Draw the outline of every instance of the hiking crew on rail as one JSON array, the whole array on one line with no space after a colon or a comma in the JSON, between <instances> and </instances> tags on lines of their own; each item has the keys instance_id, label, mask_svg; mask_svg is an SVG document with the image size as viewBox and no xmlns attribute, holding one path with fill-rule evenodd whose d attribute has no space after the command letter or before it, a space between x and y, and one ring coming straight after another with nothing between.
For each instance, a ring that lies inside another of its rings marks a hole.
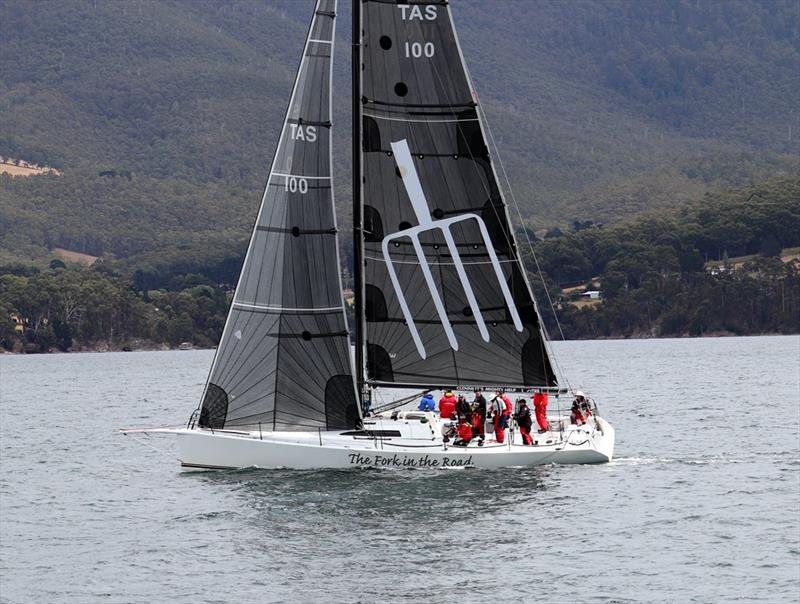
<instances>
[{"instance_id":1,"label":"hiking crew on rail","mask_svg":"<svg viewBox=\"0 0 800 604\"><path fill-rule=\"evenodd\" d=\"M466 446L476 438L478 446L484 446L487 421L491 420L496 442L500 444L505 443L507 430L511 427L512 416L520 432L523 445L534 445L532 433L534 418L540 435L552 429L547 419L548 393L539 391L532 395L533 411L525 398L518 398L516 402L516 411L507 393L501 389L497 390L491 400L487 402L480 389L474 389L474 400L470 403L464 394L457 395L448 388L438 402L438 412L441 419L448 420L455 420L445 435L445 443L454 437L453 446ZM570 421L573 425L582 425L587 423L592 414L592 401L581 391L577 391L571 408ZM437 406L433 395L430 391L423 394L418 405L418 411L437 412Z\"/></svg>"}]
</instances>

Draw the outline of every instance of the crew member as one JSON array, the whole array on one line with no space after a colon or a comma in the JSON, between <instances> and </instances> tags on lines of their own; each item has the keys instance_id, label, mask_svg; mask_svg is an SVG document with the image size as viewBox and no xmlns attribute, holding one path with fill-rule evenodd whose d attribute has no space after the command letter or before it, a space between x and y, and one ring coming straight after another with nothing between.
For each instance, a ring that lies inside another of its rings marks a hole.
<instances>
[{"instance_id":1,"label":"crew member","mask_svg":"<svg viewBox=\"0 0 800 604\"><path fill-rule=\"evenodd\" d=\"M446 419L456 419L456 409L457 399L451 390L447 390L439 401L439 407L440 417Z\"/></svg>"},{"instance_id":2,"label":"crew member","mask_svg":"<svg viewBox=\"0 0 800 604\"><path fill-rule=\"evenodd\" d=\"M521 433L524 446L525 445L532 445L532 438L530 432L532 425L532 419L530 411L525 400L521 398L517 400L518 405L517 412L514 416Z\"/></svg>"},{"instance_id":3,"label":"crew member","mask_svg":"<svg viewBox=\"0 0 800 604\"><path fill-rule=\"evenodd\" d=\"M499 390L498 394L503 401L505 405L505 409L504 414L506 417L506 427L508 427L513 410L513 404L508 394L506 394L504 390Z\"/></svg>"},{"instance_id":4,"label":"crew member","mask_svg":"<svg viewBox=\"0 0 800 604\"><path fill-rule=\"evenodd\" d=\"M435 411L435 400L431 392L426 392L421 398L418 407L418 411Z\"/></svg>"},{"instance_id":5,"label":"crew member","mask_svg":"<svg viewBox=\"0 0 800 604\"><path fill-rule=\"evenodd\" d=\"M454 446L467 446L473 437L473 431L471 425L466 419L460 418L458 426L458 438L453 443Z\"/></svg>"},{"instance_id":6,"label":"crew member","mask_svg":"<svg viewBox=\"0 0 800 604\"><path fill-rule=\"evenodd\" d=\"M589 404L588 400L583 392L579 390L576 393L571 409L571 423L573 424L582 425L586 423L590 414Z\"/></svg>"},{"instance_id":7,"label":"crew member","mask_svg":"<svg viewBox=\"0 0 800 604\"><path fill-rule=\"evenodd\" d=\"M485 439L485 426L487 411L487 403L480 390L474 390L475 397L472 404L472 419L473 433L478 436L478 446L482 446Z\"/></svg>"},{"instance_id":8,"label":"crew member","mask_svg":"<svg viewBox=\"0 0 800 604\"><path fill-rule=\"evenodd\" d=\"M456 407L456 413L459 419L463 418L469 423L471 423L471 408L464 395L459 393L457 400Z\"/></svg>"},{"instance_id":9,"label":"crew member","mask_svg":"<svg viewBox=\"0 0 800 604\"><path fill-rule=\"evenodd\" d=\"M539 428L538 432L541 434L549 430L549 424L547 420L547 412L548 398L549 396L547 392L535 392L533 396L534 407L536 420Z\"/></svg>"},{"instance_id":10,"label":"crew member","mask_svg":"<svg viewBox=\"0 0 800 604\"><path fill-rule=\"evenodd\" d=\"M508 417L505 413L506 408L505 403L500 397L499 391L496 396L492 399L491 411L496 440L499 443L503 443L505 438L505 429L507 425Z\"/></svg>"}]
</instances>

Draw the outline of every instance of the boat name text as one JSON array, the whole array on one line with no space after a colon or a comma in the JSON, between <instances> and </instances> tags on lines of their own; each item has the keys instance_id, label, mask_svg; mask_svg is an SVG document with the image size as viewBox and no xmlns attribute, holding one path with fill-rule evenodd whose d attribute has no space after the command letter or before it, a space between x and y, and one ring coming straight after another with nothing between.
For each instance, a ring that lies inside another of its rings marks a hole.
<instances>
[{"instance_id":1,"label":"boat name text","mask_svg":"<svg viewBox=\"0 0 800 604\"><path fill-rule=\"evenodd\" d=\"M359 453L352 453L348 455L348 460L351 465L379 467L419 467L423 468L446 467L465 467L473 465L472 456L445 456L434 458L427 454L420 457L410 457L406 455L392 454L394 455L363 455Z\"/></svg>"}]
</instances>

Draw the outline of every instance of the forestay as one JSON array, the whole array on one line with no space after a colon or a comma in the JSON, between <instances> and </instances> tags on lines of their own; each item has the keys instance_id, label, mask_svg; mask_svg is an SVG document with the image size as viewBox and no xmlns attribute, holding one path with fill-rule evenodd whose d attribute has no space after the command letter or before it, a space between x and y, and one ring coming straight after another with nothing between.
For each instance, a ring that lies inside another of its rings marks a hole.
<instances>
[{"instance_id":1,"label":"forestay","mask_svg":"<svg viewBox=\"0 0 800 604\"><path fill-rule=\"evenodd\" d=\"M201 427L276 430L343 429L355 426L359 417L340 282L336 224L331 176L331 80L336 0L318 0L263 199L235 294L202 400L200 420Z\"/></svg>"},{"instance_id":2,"label":"forestay","mask_svg":"<svg viewBox=\"0 0 800 604\"><path fill-rule=\"evenodd\" d=\"M464 65L447 2L434 0L400 3L384 0L358 0L362 26L361 112L362 128L364 299L366 326L367 380L373 385L464 386L499 385L516 388L557 386L537 313L484 136L478 103Z\"/></svg>"}]
</instances>

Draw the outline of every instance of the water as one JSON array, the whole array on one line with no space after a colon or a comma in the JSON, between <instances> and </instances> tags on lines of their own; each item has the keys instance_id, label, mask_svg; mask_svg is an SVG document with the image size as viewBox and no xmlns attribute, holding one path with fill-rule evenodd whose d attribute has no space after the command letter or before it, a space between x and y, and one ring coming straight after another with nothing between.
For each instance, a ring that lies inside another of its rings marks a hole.
<instances>
[{"instance_id":1,"label":"water","mask_svg":"<svg viewBox=\"0 0 800 604\"><path fill-rule=\"evenodd\" d=\"M624 602L796 601L800 580L800 337L758 337L729 339L571 342L556 347L574 386L588 389L617 430L617 460L607 465L497 470L433 470L259 471L179 473L170 437L151 441L166 454L114 433L118 426L182 423L198 400L212 355L210 351L0 357L0 600L4 603L179 602L449 602L453 601Z\"/></svg>"}]
</instances>

